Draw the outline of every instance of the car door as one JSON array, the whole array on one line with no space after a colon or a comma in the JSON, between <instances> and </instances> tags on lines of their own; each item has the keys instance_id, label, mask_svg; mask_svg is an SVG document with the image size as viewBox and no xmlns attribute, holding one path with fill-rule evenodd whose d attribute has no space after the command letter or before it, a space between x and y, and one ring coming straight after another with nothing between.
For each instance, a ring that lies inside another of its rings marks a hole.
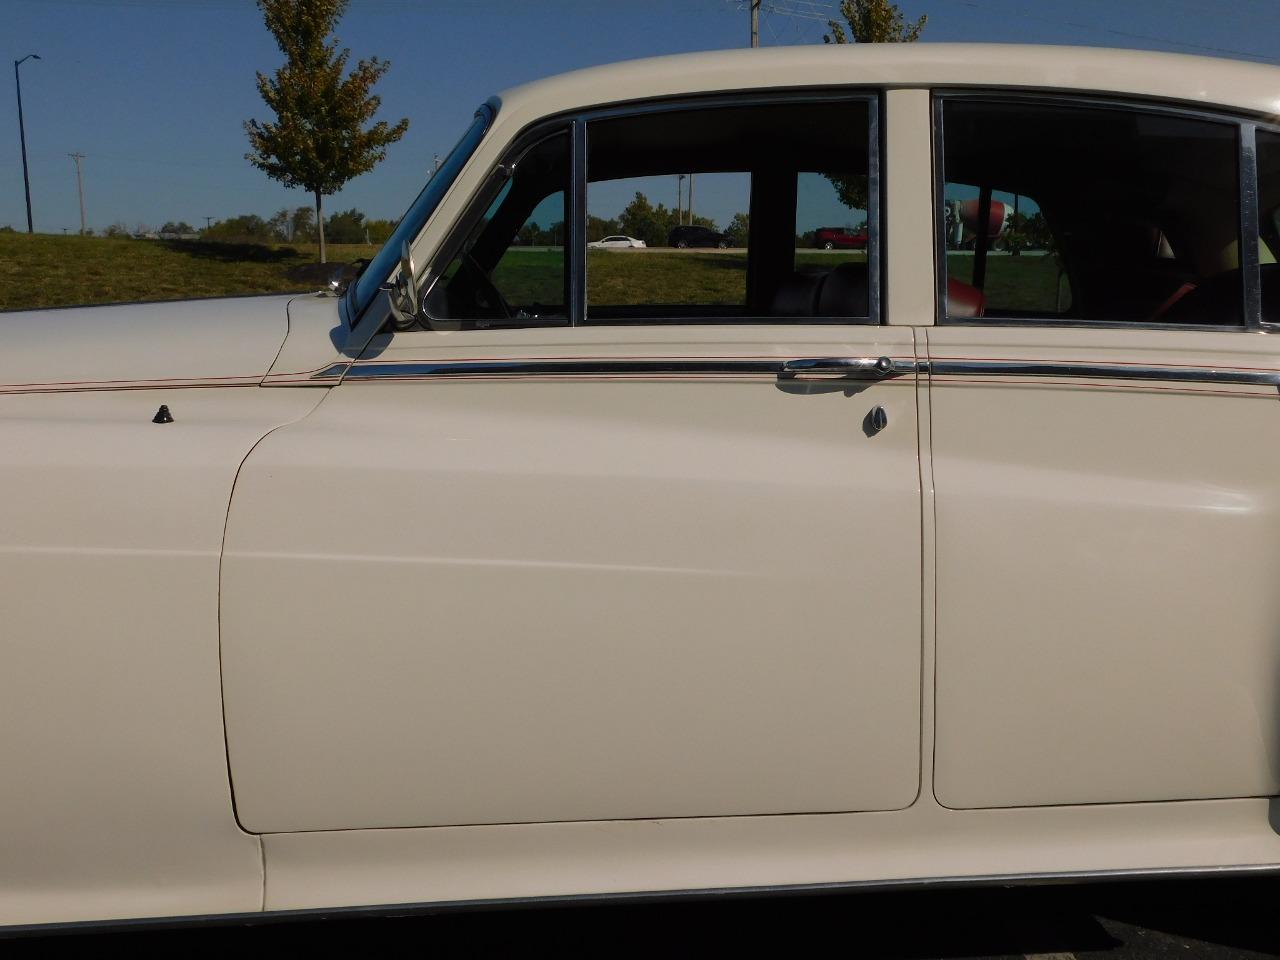
<instances>
[{"instance_id":1,"label":"car door","mask_svg":"<svg viewBox=\"0 0 1280 960\"><path fill-rule=\"evenodd\" d=\"M666 107L539 131L512 148L506 181L483 194L433 259L426 328L380 334L311 417L267 436L242 466L230 513L223 566L222 647L229 757L240 823L261 832L517 822L752 815L904 808L917 796L920 769L920 498L913 331L878 325L877 264L860 257L835 279L795 268L796 181L801 171L836 170L874 191L874 99L863 95L795 104ZM627 258L585 252L582 200L612 216L648 179L721 163L704 133L712 129L748 158L723 183L771 229L746 256L706 254L707 262L642 250ZM506 247L509 237L558 220L572 225L548 251ZM591 191L577 194L571 157L588 137ZM685 289L658 286L664 270L695 269ZM752 135L782 123L804 139Z\"/></svg>"},{"instance_id":2,"label":"car door","mask_svg":"<svg viewBox=\"0 0 1280 960\"><path fill-rule=\"evenodd\" d=\"M980 807L1145 801L1269 795L1280 789L1280 613L1274 585L1280 573L1280 408L1280 348L1262 328L1257 306L1257 225L1251 210L1254 128L1231 119L1145 105L967 94L938 100L943 317L928 333L932 451L937 543L937 797L948 807Z\"/></svg>"}]
</instances>

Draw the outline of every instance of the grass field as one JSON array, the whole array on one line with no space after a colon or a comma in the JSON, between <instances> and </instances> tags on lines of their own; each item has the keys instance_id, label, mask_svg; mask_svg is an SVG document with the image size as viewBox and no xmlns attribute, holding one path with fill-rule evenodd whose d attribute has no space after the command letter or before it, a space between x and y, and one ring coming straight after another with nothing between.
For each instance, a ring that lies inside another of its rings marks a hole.
<instances>
[{"instance_id":1,"label":"grass field","mask_svg":"<svg viewBox=\"0 0 1280 960\"><path fill-rule=\"evenodd\" d=\"M71 305L318 290L328 269L317 270L315 245L220 244L195 241L155 241L0 233L0 309L9 310ZM624 305L648 303L742 304L746 294L746 251L672 251L655 249L631 252L592 250L588 257L588 300L597 304ZM1050 257L991 257L988 262L987 294L990 305L1001 309L1054 310L1058 267ZM508 252L495 272L495 281L512 304L557 304L562 298L563 253L559 250L515 249ZM796 266L828 268L844 260L865 259L862 253L799 250ZM373 255L377 248L369 245L329 245L331 266ZM953 255L947 258L952 277L969 281L973 256Z\"/></svg>"},{"instance_id":2,"label":"grass field","mask_svg":"<svg viewBox=\"0 0 1280 960\"><path fill-rule=\"evenodd\" d=\"M13 233L0 233L0 309L11 309L313 290L322 284L299 275L301 270L318 259L315 245L275 245L206 243L198 241L156 241ZM362 245L329 245L329 259L337 264L372 255L377 247Z\"/></svg>"},{"instance_id":3,"label":"grass field","mask_svg":"<svg viewBox=\"0 0 1280 960\"><path fill-rule=\"evenodd\" d=\"M1051 256L990 256L987 261L987 273L984 287L988 308L1005 312L1059 313L1070 306L1070 291L1064 278L1061 282L1061 302L1059 296L1060 272L1057 259ZM973 255L949 254L947 260L949 276L967 283L971 282L974 259Z\"/></svg>"}]
</instances>

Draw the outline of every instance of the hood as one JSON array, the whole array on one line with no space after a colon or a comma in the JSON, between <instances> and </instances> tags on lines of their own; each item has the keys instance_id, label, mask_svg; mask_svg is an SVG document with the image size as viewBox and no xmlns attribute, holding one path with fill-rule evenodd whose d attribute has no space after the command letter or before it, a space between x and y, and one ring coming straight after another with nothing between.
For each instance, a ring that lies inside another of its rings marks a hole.
<instances>
[{"instance_id":1,"label":"hood","mask_svg":"<svg viewBox=\"0 0 1280 960\"><path fill-rule=\"evenodd\" d=\"M0 393L51 392L140 388L150 386L218 386L260 382L280 350L288 330L287 304L296 295L266 296L18 311L0 314Z\"/></svg>"}]
</instances>

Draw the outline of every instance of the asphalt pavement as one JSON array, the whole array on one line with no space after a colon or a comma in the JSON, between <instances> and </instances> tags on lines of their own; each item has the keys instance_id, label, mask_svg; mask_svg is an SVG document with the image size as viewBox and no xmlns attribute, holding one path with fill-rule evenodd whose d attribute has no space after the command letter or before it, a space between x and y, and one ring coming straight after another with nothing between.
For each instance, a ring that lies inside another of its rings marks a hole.
<instances>
[{"instance_id":1,"label":"asphalt pavement","mask_svg":"<svg viewBox=\"0 0 1280 960\"><path fill-rule=\"evenodd\" d=\"M1138 881L1103 884L851 893L760 898L723 898L651 904L604 904L458 912L395 918L339 919L243 924L197 929L162 929L34 937L0 941L0 957L61 956L481 957L650 958L743 956L874 958L1035 958L1041 960L1208 958L1219 960L1280 956L1280 878Z\"/></svg>"}]
</instances>

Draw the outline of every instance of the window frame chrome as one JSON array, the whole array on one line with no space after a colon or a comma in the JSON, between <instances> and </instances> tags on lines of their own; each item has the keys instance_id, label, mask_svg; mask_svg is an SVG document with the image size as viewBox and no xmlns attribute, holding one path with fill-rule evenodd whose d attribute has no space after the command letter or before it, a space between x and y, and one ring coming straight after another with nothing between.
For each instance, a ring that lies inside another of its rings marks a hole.
<instances>
[{"instance_id":1,"label":"window frame chrome","mask_svg":"<svg viewBox=\"0 0 1280 960\"><path fill-rule=\"evenodd\" d=\"M1001 327L1133 329L1229 333L1252 333L1280 331L1280 325L1261 323L1260 280L1257 245L1259 233L1256 150L1257 119L1226 110L1218 111L1198 106L1132 97L1021 88L977 87L942 87L931 90L931 121L933 149L935 292L937 326ZM945 102L957 100L1002 103L1047 104L1161 114L1218 123L1236 130L1237 211L1241 277L1243 288L1241 322L1233 324L1192 324L1118 320L1113 321L1034 317L950 317L947 312L947 264L943 213L946 178L944 114Z\"/></svg>"}]
</instances>

